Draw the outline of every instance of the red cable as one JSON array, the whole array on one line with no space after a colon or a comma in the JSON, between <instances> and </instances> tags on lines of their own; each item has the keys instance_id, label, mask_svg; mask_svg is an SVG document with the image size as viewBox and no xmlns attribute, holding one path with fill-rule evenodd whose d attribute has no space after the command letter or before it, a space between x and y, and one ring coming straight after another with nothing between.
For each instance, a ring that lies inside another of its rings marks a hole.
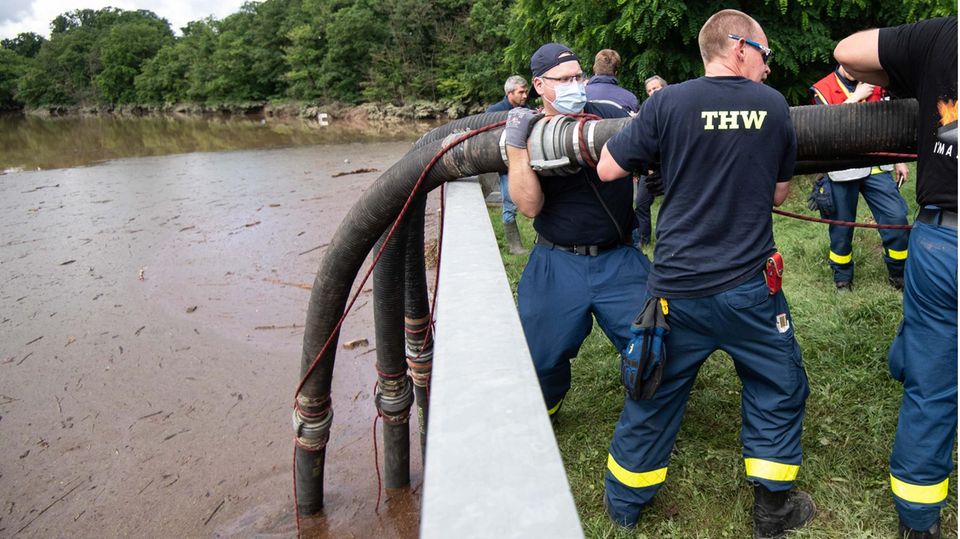
<instances>
[{"instance_id":1,"label":"red cable","mask_svg":"<svg viewBox=\"0 0 960 539\"><path fill-rule=\"evenodd\" d=\"M292 465L293 485L293 494L295 509L295 518L297 530L296 538L302 537L301 524L299 514L299 509L297 506L298 500L296 482L296 444L294 444L293 451Z\"/></svg>"},{"instance_id":2,"label":"red cable","mask_svg":"<svg viewBox=\"0 0 960 539\"><path fill-rule=\"evenodd\" d=\"M863 155L875 156L890 157L895 157L902 158L910 160L917 160L917 154L905 153L883 152L870 152Z\"/></svg>"},{"instance_id":3,"label":"red cable","mask_svg":"<svg viewBox=\"0 0 960 539\"><path fill-rule=\"evenodd\" d=\"M382 416L381 410L377 407L377 415L374 419L373 426L374 463L377 476L377 499L375 507L375 514L379 515L379 506L381 498L382 484L382 480L379 467L378 447L376 434L377 430L377 423ZM379 381L377 381L374 386L374 395L376 394Z\"/></svg>"},{"instance_id":4,"label":"red cable","mask_svg":"<svg viewBox=\"0 0 960 539\"><path fill-rule=\"evenodd\" d=\"M371 264L342 315L301 379L295 393L294 410L301 411L297 399L306 381L311 375L339 330L363 289L373 270L379 261L389 242L403 218L427 175L439 159L454 147L466 140L487 131L503 126L507 122L501 121L468 132L452 141L441 149L428 163L416 182L396 219L388 232L385 240L376 254ZM297 537L302 535L296 488L296 449L297 445L295 440L294 449L293 474L295 515L297 526ZM432 305L435 310L436 303L436 286ZM438 242L438 261L440 252L440 247ZM377 468L378 480L379 485L379 468ZM441 212L443 207L443 202L441 198ZM379 504L379 487L378 488L378 506ZM442 227L439 233L442 238ZM439 262L438 264L438 277L439 279Z\"/></svg>"},{"instance_id":5,"label":"red cable","mask_svg":"<svg viewBox=\"0 0 960 539\"><path fill-rule=\"evenodd\" d=\"M303 386L318 364L324 353L341 327L346 317L361 293L363 286L367 281L386 248L390 239L399 225L426 176L439 159L451 149L460 143L479 134L504 125L506 121L500 121L469 132L457 138L439 151L426 166L418 179L400 212L390 229L385 240L378 251L371 265L336 325L327 340L310 365L297 387L295 397L300 394ZM299 406L295 398L295 406L299 411Z\"/></svg>"},{"instance_id":6,"label":"red cable","mask_svg":"<svg viewBox=\"0 0 960 539\"><path fill-rule=\"evenodd\" d=\"M441 186L440 201L440 219L438 223L437 242L437 265L434 284L434 294L431 302L430 313L430 318L426 330L423 343L414 361L422 356L427 343L432 337L433 328L435 324L436 303L438 295L440 268L440 263L442 251L443 228L443 224L445 216L445 184ZM429 385L426 386L427 394L429 400Z\"/></svg>"},{"instance_id":7,"label":"red cable","mask_svg":"<svg viewBox=\"0 0 960 539\"><path fill-rule=\"evenodd\" d=\"M892 229L911 229L913 225L882 224L862 223L846 221L818 218L812 217L776 209L772 209L773 213L790 217L800 220L823 223L833 225L844 226L854 228Z\"/></svg>"}]
</instances>

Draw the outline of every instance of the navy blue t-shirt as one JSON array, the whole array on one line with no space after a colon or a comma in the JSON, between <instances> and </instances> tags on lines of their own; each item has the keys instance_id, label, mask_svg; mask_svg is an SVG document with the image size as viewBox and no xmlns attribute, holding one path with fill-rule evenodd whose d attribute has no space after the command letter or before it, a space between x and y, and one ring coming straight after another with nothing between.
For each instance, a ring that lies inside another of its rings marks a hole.
<instances>
[{"instance_id":1,"label":"navy blue t-shirt","mask_svg":"<svg viewBox=\"0 0 960 539\"><path fill-rule=\"evenodd\" d=\"M534 221L534 229L543 237L555 243L565 245L602 245L623 241L633 227L635 217L632 206L633 198L633 184L630 176L609 182L600 181L594 168L583 166L578 173L567 176L541 176L540 182L544 197L544 205ZM588 102L583 112L606 118L628 117L627 113L615 106ZM596 187L620 228L619 233L612 219L606 212L591 187L590 182Z\"/></svg>"},{"instance_id":2,"label":"navy blue t-shirt","mask_svg":"<svg viewBox=\"0 0 960 539\"><path fill-rule=\"evenodd\" d=\"M665 192L657 222L654 261L648 283L650 291L659 297L693 298L711 295L736 287L757 274L774 248L771 211L776 183L792 178L796 154L796 138L785 99L774 89L741 77L703 77L664 88L645 101L634 121L606 143L612 158L625 170L643 170L652 163L660 162Z\"/></svg>"}]
</instances>

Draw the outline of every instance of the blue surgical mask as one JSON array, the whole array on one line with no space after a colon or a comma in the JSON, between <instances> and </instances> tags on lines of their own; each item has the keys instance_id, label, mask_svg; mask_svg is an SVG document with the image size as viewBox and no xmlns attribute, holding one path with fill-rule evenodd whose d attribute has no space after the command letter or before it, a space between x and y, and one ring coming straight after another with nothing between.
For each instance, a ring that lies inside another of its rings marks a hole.
<instances>
[{"instance_id":1,"label":"blue surgical mask","mask_svg":"<svg viewBox=\"0 0 960 539\"><path fill-rule=\"evenodd\" d=\"M576 114L581 113L587 101L586 96L585 88L583 84L576 82L568 83L555 86L556 99L552 103L553 107L559 112L565 114Z\"/></svg>"}]
</instances>

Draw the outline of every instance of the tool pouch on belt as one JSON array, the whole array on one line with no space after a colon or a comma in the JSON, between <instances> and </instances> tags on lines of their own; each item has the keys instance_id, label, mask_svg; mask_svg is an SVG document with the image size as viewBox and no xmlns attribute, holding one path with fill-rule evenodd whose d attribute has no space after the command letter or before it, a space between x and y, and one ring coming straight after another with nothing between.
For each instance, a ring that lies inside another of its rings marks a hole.
<instances>
[{"instance_id":1,"label":"tool pouch on belt","mask_svg":"<svg viewBox=\"0 0 960 539\"><path fill-rule=\"evenodd\" d=\"M763 272L764 276L770 295L774 295L782 288L782 280L784 268L782 257L779 252L775 252L766 260Z\"/></svg>"},{"instance_id":2,"label":"tool pouch on belt","mask_svg":"<svg viewBox=\"0 0 960 539\"><path fill-rule=\"evenodd\" d=\"M666 359L666 339L670 331L666 318L668 311L667 299L651 297L646 303L643 309L631 325L631 332L635 335L621 354L621 381L626 389L629 397L634 400L646 400L652 398L660 384Z\"/></svg>"},{"instance_id":3,"label":"tool pouch on belt","mask_svg":"<svg viewBox=\"0 0 960 539\"><path fill-rule=\"evenodd\" d=\"M813 185L812 191L808 198L808 208L811 210L819 210L822 218L829 218L833 216L835 211L832 195L832 183L828 176L822 175L817 179Z\"/></svg>"}]
</instances>

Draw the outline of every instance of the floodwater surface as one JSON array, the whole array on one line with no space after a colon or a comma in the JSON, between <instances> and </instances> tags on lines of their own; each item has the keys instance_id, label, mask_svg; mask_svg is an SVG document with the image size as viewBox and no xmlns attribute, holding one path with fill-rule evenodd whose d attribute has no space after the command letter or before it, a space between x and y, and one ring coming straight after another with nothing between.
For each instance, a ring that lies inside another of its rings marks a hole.
<instances>
[{"instance_id":1,"label":"floodwater surface","mask_svg":"<svg viewBox=\"0 0 960 539\"><path fill-rule=\"evenodd\" d=\"M410 148L411 137L401 142L349 142L281 149L188 154L114 160L93 166L0 174L0 533L3 537L289 537L296 534L291 464L293 452L291 412L300 369L303 324L314 274L337 225L366 188ZM421 470L415 420L411 432L412 487L384 493L377 510L378 483L373 454L375 348L369 283L341 332L340 343L367 338L369 345L340 350L332 388L336 415L327 452L325 514L302 522L305 537L411 537L417 535ZM87 141L76 141L68 121L43 136L79 142L60 153L85 154ZM120 120L103 140L118 141L126 137ZM182 135L199 142L216 132L215 123L204 127L203 135ZM435 212L428 212L427 235L435 234ZM158 133L137 136L164 139L164 121L157 121ZM25 156L34 148L29 142L13 152Z\"/></svg>"}]
</instances>

